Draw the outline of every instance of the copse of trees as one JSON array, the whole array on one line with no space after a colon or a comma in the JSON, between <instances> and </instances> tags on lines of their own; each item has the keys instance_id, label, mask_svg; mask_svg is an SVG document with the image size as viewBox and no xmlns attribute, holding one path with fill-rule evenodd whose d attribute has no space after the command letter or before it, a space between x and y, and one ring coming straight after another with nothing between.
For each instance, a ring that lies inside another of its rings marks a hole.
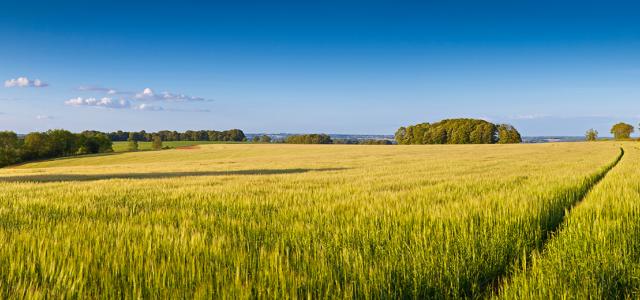
<instances>
[{"instance_id":1,"label":"copse of trees","mask_svg":"<svg viewBox=\"0 0 640 300\"><path fill-rule=\"evenodd\" d=\"M153 133L148 133L143 130L139 132L132 132L120 131L112 132L107 134L112 141L128 141L131 134L133 134L134 139L137 141L143 141L148 142L152 141L154 136L160 136L162 141L228 141L237 142L246 141L246 137L242 130L236 129L232 129L224 131L204 130L195 131L189 130L184 132L170 131L166 130Z\"/></svg>"},{"instance_id":2,"label":"copse of trees","mask_svg":"<svg viewBox=\"0 0 640 300\"><path fill-rule=\"evenodd\" d=\"M621 122L612 126L611 131L611 132L616 140L625 140L630 139L630 135L634 132L634 128L632 125L625 123Z\"/></svg>"},{"instance_id":3,"label":"copse of trees","mask_svg":"<svg viewBox=\"0 0 640 300\"><path fill-rule=\"evenodd\" d=\"M588 141L596 141L598 137L598 131L592 128L588 130L587 130L585 134L585 140Z\"/></svg>"},{"instance_id":4,"label":"copse of trees","mask_svg":"<svg viewBox=\"0 0 640 300\"><path fill-rule=\"evenodd\" d=\"M293 135L289 136L285 139L285 143L294 144L332 144L333 142L329 135L323 134L306 134L302 135Z\"/></svg>"},{"instance_id":5,"label":"copse of trees","mask_svg":"<svg viewBox=\"0 0 640 300\"><path fill-rule=\"evenodd\" d=\"M97 153L112 152L112 143L107 135L93 131L87 131L77 134L72 133L68 131L59 129L42 132L33 132L28 134L22 139L18 138L17 134L13 132L0 132L0 167L9 165L21 162L82 154L90 154Z\"/></svg>"},{"instance_id":6,"label":"copse of trees","mask_svg":"<svg viewBox=\"0 0 640 300\"><path fill-rule=\"evenodd\" d=\"M366 139L368 140L360 140L359 139L358 144L365 145L392 145L393 143L392 141L388 140L370 139Z\"/></svg>"},{"instance_id":7,"label":"copse of trees","mask_svg":"<svg viewBox=\"0 0 640 300\"><path fill-rule=\"evenodd\" d=\"M497 142L501 144L519 143L523 142L520 134L512 125L506 124L497 125L498 138Z\"/></svg>"},{"instance_id":8,"label":"copse of trees","mask_svg":"<svg viewBox=\"0 0 640 300\"><path fill-rule=\"evenodd\" d=\"M259 136L257 135L252 138L252 142L257 143L271 143L272 140L270 136L266 135Z\"/></svg>"},{"instance_id":9,"label":"copse of trees","mask_svg":"<svg viewBox=\"0 0 640 300\"><path fill-rule=\"evenodd\" d=\"M366 139L362 140L354 139L335 139L333 140L334 144L339 144L360 145L391 145L394 143L393 142L389 140L377 139Z\"/></svg>"},{"instance_id":10,"label":"copse of trees","mask_svg":"<svg viewBox=\"0 0 640 300\"><path fill-rule=\"evenodd\" d=\"M19 151L18 136L13 132L6 131L2 131L0 134L0 167L16 163L19 161Z\"/></svg>"},{"instance_id":11,"label":"copse of trees","mask_svg":"<svg viewBox=\"0 0 640 300\"><path fill-rule=\"evenodd\" d=\"M77 154L107 153L113 151L112 146L112 142L106 134L95 131L84 131L77 135L77 140L76 142L79 146Z\"/></svg>"},{"instance_id":12,"label":"copse of trees","mask_svg":"<svg viewBox=\"0 0 640 300\"><path fill-rule=\"evenodd\" d=\"M398 144L465 144L522 143L521 134L512 126L508 124L501 124L497 125L483 120L462 118L460 119L447 119L434 123L423 123L399 128L395 134L395 138Z\"/></svg>"}]
</instances>

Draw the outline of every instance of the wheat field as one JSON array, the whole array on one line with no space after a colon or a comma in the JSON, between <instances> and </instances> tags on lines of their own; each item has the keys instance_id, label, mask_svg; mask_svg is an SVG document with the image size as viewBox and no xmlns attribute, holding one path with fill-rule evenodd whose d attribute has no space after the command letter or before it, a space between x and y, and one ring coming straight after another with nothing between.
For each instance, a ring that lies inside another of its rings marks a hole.
<instances>
[{"instance_id":1,"label":"wheat field","mask_svg":"<svg viewBox=\"0 0 640 300\"><path fill-rule=\"evenodd\" d=\"M503 287L502 298L556 299L561 298L588 298L615 299L640 297L640 182L637 177L640 166L640 151L636 145L625 147L625 156L617 167L611 171L567 217L559 232L546 246L543 251L536 251L527 265L523 264L518 273Z\"/></svg>"},{"instance_id":2,"label":"wheat field","mask_svg":"<svg viewBox=\"0 0 640 300\"><path fill-rule=\"evenodd\" d=\"M599 272L610 272L632 288L638 288L638 235L623 234L638 231L638 182L633 175L638 166L638 151L634 143L601 142L503 145L375 146L341 145L211 144L190 148L59 159L0 169L0 298L443 298L518 297L580 294L580 286L586 283L585 293L604 296L610 286L596 278Z\"/></svg>"}]
</instances>

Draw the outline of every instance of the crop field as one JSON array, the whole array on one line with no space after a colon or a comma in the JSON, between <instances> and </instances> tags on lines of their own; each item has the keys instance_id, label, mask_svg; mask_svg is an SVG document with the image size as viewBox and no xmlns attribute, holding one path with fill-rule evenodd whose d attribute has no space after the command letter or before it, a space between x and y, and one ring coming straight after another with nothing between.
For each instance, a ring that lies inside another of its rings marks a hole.
<instances>
[{"instance_id":1,"label":"crop field","mask_svg":"<svg viewBox=\"0 0 640 300\"><path fill-rule=\"evenodd\" d=\"M373 146L349 145L221 144L200 145L183 149L121 153L38 162L0 170L0 298L444 298L536 298L584 296L635 298L640 287L640 182L635 175L640 166L640 152L635 143L603 142L495 145Z\"/></svg>"},{"instance_id":2,"label":"crop field","mask_svg":"<svg viewBox=\"0 0 640 300\"><path fill-rule=\"evenodd\" d=\"M640 294L640 181L637 176L640 169L640 151L637 146L625 147L626 155L618 166L610 172L604 180L589 193L588 197L569 214L558 235L551 240L542 252L536 252L528 266L522 269L504 289L504 298L537 298L544 299L573 297L580 298L638 298Z\"/></svg>"}]
</instances>

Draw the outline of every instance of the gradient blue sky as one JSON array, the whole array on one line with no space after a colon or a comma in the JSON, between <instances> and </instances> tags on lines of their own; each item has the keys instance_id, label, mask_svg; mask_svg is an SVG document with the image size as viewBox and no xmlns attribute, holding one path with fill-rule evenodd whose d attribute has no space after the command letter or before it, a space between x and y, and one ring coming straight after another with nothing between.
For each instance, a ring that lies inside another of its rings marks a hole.
<instances>
[{"instance_id":1,"label":"gradient blue sky","mask_svg":"<svg viewBox=\"0 0 640 300\"><path fill-rule=\"evenodd\" d=\"M1 1L0 9L0 83L22 77L47 83L46 87L0 87L0 130L23 132L53 128L113 130L210 129L240 128L248 132L303 132L392 134L398 126L453 117L473 117L514 124L525 135L581 135L592 126L606 136L612 123L625 120L637 126L640 119L640 3L608 1L373 1L225 1L216 2L174 1L99 2L93 1L38 2ZM106 96L111 101L112 108L98 107L96 103ZM135 96L150 87L155 96ZM113 89L119 93L110 95L96 88Z\"/></svg>"}]
</instances>

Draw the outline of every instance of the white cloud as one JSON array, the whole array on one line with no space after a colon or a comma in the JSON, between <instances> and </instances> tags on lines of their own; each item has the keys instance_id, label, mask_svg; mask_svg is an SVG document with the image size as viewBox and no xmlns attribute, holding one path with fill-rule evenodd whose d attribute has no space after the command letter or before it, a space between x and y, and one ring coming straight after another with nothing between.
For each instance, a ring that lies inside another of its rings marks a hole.
<instances>
[{"instance_id":1,"label":"white cloud","mask_svg":"<svg viewBox=\"0 0 640 300\"><path fill-rule=\"evenodd\" d=\"M98 92L104 94L103 98L95 97L79 97L70 99L64 102L66 105L77 106L88 106L109 108L128 109L143 111L161 111L184 112L209 112L209 109L193 109L167 108L160 106L151 104L148 102L167 102L180 103L193 102L212 101L199 97L194 97L181 94L175 94L167 92L156 93L149 88L145 88L142 92L138 93L119 91L115 89L97 86L81 86L76 89L80 91ZM120 100L114 100L113 97L117 95L121 95Z\"/></svg>"},{"instance_id":2,"label":"white cloud","mask_svg":"<svg viewBox=\"0 0 640 300\"><path fill-rule=\"evenodd\" d=\"M535 114L528 114L526 115L518 115L509 117L509 119L516 120L531 120L545 118L551 117L549 115Z\"/></svg>"},{"instance_id":3,"label":"white cloud","mask_svg":"<svg viewBox=\"0 0 640 300\"><path fill-rule=\"evenodd\" d=\"M132 95L135 93L124 91L120 91L116 89L97 86L81 86L77 88L77 90L82 91L99 92L104 93L107 95L112 95L110 96L117 95Z\"/></svg>"},{"instance_id":4,"label":"white cloud","mask_svg":"<svg viewBox=\"0 0 640 300\"><path fill-rule=\"evenodd\" d=\"M67 105L79 107L81 106L94 107L117 109L131 109L143 111L162 111L166 110L162 107L148 104L144 103L138 105L134 105L129 101L125 99L116 100L109 97L104 97L99 99L91 97L91 98L76 97L63 102Z\"/></svg>"},{"instance_id":5,"label":"white cloud","mask_svg":"<svg viewBox=\"0 0 640 300\"><path fill-rule=\"evenodd\" d=\"M38 120L49 120L54 119L54 117L47 115L37 115L35 118Z\"/></svg>"},{"instance_id":6,"label":"white cloud","mask_svg":"<svg viewBox=\"0 0 640 300\"><path fill-rule=\"evenodd\" d=\"M19 77L17 78L9 79L4 82L4 86L8 88L17 87L33 87L37 88L46 87L48 86L48 84L38 79L33 79L33 80L26 77Z\"/></svg>"},{"instance_id":7,"label":"white cloud","mask_svg":"<svg viewBox=\"0 0 640 300\"><path fill-rule=\"evenodd\" d=\"M87 98L77 97L65 101L65 105L78 106L87 106L107 108L120 109L130 108L131 106L130 102L124 99L116 100L108 97L104 97L100 99L94 98Z\"/></svg>"},{"instance_id":8,"label":"white cloud","mask_svg":"<svg viewBox=\"0 0 640 300\"><path fill-rule=\"evenodd\" d=\"M201 97L197 97L189 96L182 94L176 94L168 92L156 93L149 88L145 88L142 92L136 94L135 99L143 101L156 101L179 102L194 102L211 101Z\"/></svg>"},{"instance_id":9,"label":"white cloud","mask_svg":"<svg viewBox=\"0 0 640 300\"><path fill-rule=\"evenodd\" d=\"M138 110L147 111L163 111L164 109L163 107L151 105L144 103L135 107L134 109Z\"/></svg>"}]
</instances>

